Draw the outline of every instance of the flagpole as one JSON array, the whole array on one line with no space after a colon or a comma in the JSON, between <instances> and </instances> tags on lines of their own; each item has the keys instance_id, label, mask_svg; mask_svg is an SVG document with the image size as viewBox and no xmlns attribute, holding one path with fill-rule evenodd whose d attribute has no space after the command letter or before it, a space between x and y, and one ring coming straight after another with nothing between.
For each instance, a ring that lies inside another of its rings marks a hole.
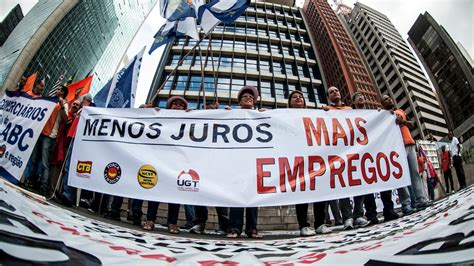
<instances>
[{"instance_id":1,"label":"flagpole","mask_svg":"<svg viewBox=\"0 0 474 266\"><path fill-rule=\"evenodd\" d=\"M201 75L201 80L200 93L202 90L203 94L203 97L204 109L206 109L206 101L205 88L204 83L205 85L204 79L205 79L204 75L204 71L202 59L202 50L200 45L198 46L199 50L200 57ZM200 92L198 95L198 103L199 101ZM210 42L210 39L209 40Z\"/></svg>"},{"instance_id":2,"label":"flagpole","mask_svg":"<svg viewBox=\"0 0 474 266\"><path fill-rule=\"evenodd\" d=\"M177 64L175 68L172 71L166 78L162 84L156 92L151 99L150 104L154 106L159 96L160 91L163 89L166 83L169 79L172 76L176 73L177 69L182 63L185 59L191 52L195 51L196 48L200 43L203 40L212 33L215 26L217 26L216 24L208 33L204 35L202 39L198 40L198 41L191 50L187 52Z\"/></svg>"},{"instance_id":3,"label":"flagpole","mask_svg":"<svg viewBox=\"0 0 474 266\"><path fill-rule=\"evenodd\" d=\"M213 55L213 51L211 46L212 38L212 34L209 38L208 53L210 53L211 57L212 66L214 82L214 105L216 105L217 104L216 108L218 106L217 88L217 74L215 70L214 60Z\"/></svg>"}]
</instances>

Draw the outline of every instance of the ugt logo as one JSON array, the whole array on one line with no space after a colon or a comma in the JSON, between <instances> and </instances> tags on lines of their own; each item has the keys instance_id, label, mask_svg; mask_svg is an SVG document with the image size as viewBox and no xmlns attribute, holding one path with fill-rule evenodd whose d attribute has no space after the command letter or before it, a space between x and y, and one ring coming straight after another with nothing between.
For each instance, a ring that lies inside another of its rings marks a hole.
<instances>
[{"instance_id":1,"label":"ugt logo","mask_svg":"<svg viewBox=\"0 0 474 266\"><path fill-rule=\"evenodd\" d=\"M191 169L188 171L181 171L178 176L177 179L177 186L178 190L183 191L187 191L198 192L199 190L199 182L200 178L198 173L195 170Z\"/></svg>"}]
</instances>

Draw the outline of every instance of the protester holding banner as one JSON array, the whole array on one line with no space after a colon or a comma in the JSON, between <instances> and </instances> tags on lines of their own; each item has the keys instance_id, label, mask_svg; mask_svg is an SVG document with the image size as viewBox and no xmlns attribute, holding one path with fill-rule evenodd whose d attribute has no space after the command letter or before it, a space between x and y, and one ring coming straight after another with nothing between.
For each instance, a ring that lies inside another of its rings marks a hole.
<instances>
[{"instance_id":1,"label":"protester holding banner","mask_svg":"<svg viewBox=\"0 0 474 266\"><path fill-rule=\"evenodd\" d=\"M232 238L238 238L242 232L243 222L244 208L230 208L229 219L229 226L228 233L225 237ZM254 109L259 95L257 89L251 86L244 86L239 90L238 97L238 101L241 109ZM249 238L262 238L262 235L259 234L257 229L258 209L259 208L253 207L249 208L246 208L246 228L245 232ZM228 105L225 109L231 109Z\"/></svg>"},{"instance_id":2,"label":"protester holding banner","mask_svg":"<svg viewBox=\"0 0 474 266\"><path fill-rule=\"evenodd\" d=\"M314 223L314 227L316 229L311 228L307 218L308 208L308 203L297 204L295 207L296 209L296 213L300 231L300 236L312 236L317 233L322 234L327 234L332 232L332 230L326 226L325 221L327 201L321 201L313 203ZM306 108L306 102L304 96L301 91L294 91L289 94L288 101L288 108Z\"/></svg>"},{"instance_id":3,"label":"protester holding banner","mask_svg":"<svg viewBox=\"0 0 474 266\"><path fill-rule=\"evenodd\" d=\"M205 232L205 226L208 219L208 208L205 206L194 206L195 214L193 222L193 226L189 232L195 234L201 234ZM227 232L229 224L228 213L229 212L227 207L215 207L219 226L219 233L223 233ZM205 109L218 109L219 106L217 102L213 104L207 104Z\"/></svg>"},{"instance_id":4,"label":"protester holding banner","mask_svg":"<svg viewBox=\"0 0 474 266\"><path fill-rule=\"evenodd\" d=\"M46 123L31 155L31 163L30 172L27 176L29 183L34 182L32 183L40 182L39 193L46 196L48 193L50 180L50 168L52 153L55 145L59 127L67 118L68 107L66 102L62 97L68 93L66 86L58 92L59 100L55 106L53 111ZM35 85L31 93L34 98L40 97L44 89L44 80L37 83L35 81ZM37 174L38 166L41 161L43 170L40 178Z\"/></svg>"},{"instance_id":5,"label":"protester holding banner","mask_svg":"<svg viewBox=\"0 0 474 266\"><path fill-rule=\"evenodd\" d=\"M168 232L172 234L179 234L179 229L177 225L178 218L179 214L180 204L168 203ZM148 201L147 215L146 220L142 227L145 230L150 231L154 230L155 220L156 220L158 208L160 203L153 201ZM187 110L188 102L183 98L179 96L174 96L169 98L166 105L167 109L176 110ZM132 200L132 210L134 217L134 221L136 221L136 213L141 212L142 200ZM155 110L160 111L156 107Z\"/></svg>"},{"instance_id":6,"label":"protester holding banner","mask_svg":"<svg viewBox=\"0 0 474 266\"><path fill-rule=\"evenodd\" d=\"M368 195L354 196L354 202L353 212L354 226L357 227L363 227L369 225L369 221L374 224L378 223L376 209L370 209L375 207L375 202L372 207L369 203L369 208L366 207L367 210L366 215L369 220L368 222L364 217L364 210L363 206L365 202L365 197L373 196L373 194ZM366 100L363 94L359 92L355 92L352 96L353 109L366 109Z\"/></svg>"},{"instance_id":7,"label":"protester holding banner","mask_svg":"<svg viewBox=\"0 0 474 266\"><path fill-rule=\"evenodd\" d=\"M343 220L343 230L347 230L354 229L354 227L366 227L369 223L363 216L363 206L362 208L363 201L363 197L354 197L358 199L354 201L354 208L358 208L354 212L357 213L358 217L354 217L352 208L350 201L350 198L345 198L339 199L339 204ZM326 106L325 110L352 110L352 108L348 106L345 106L341 99L341 96L338 88L333 86L328 89L327 94L330 105Z\"/></svg>"},{"instance_id":8,"label":"protester holding banner","mask_svg":"<svg viewBox=\"0 0 474 266\"><path fill-rule=\"evenodd\" d=\"M414 129L414 122L407 120L406 114L403 110L395 108L392 98L385 94L382 98L382 105L385 110L393 110L397 117L395 121L397 125L399 125L405 147L409 169L410 176L414 195L415 199L414 205L416 209L421 210L433 204L429 202L427 197L424 192L422 180L418 172L417 163L416 153L415 148L415 142L411 135L410 130ZM403 197L406 201L406 195L399 195L402 202L402 209L403 207Z\"/></svg>"},{"instance_id":9,"label":"protester holding banner","mask_svg":"<svg viewBox=\"0 0 474 266\"><path fill-rule=\"evenodd\" d=\"M68 141L65 142L70 143L66 154L64 167L61 175L62 179L62 192L55 195L60 200L62 204L68 207L71 207L75 201L76 188L68 185L69 175L69 171L72 151L78 123L80 118L80 114L84 106L94 106L90 94L85 94L77 100L80 104L76 113L72 118L73 119L70 126L66 137ZM78 103L75 100L72 105L75 106L74 103Z\"/></svg>"}]
</instances>

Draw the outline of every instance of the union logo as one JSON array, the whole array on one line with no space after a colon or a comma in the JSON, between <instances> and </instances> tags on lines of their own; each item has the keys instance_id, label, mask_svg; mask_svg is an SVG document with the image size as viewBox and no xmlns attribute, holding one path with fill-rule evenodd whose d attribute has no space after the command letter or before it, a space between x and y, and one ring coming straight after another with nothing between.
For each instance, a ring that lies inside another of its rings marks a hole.
<instances>
[{"instance_id":1,"label":"union logo","mask_svg":"<svg viewBox=\"0 0 474 266\"><path fill-rule=\"evenodd\" d=\"M119 164L115 162L111 162L105 167L104 172L104 178L106 182L110 184L114 184L118 182L120 180L121 176L121 168Z\"/></svg>"},{"instance_id":2,"label":"union logo","mask_svg":"<svg viewBox=\"0 0 474 266\"><path fill-rule=\"evenodd\" d=\"M178 176L177 179L177 186L178 190L183 191L199 192L199 186L200 176L195 170L191 169L188 171L181 171Z\"/></svg>"},{"instance_id":3,"label":"union logo","mask_svg":"<svg viewBox=\"0 0 474 266\"><path fill-rule=\"evenodd\" d=\"M78 161L76 168L76 172L77 176L87 178L89 178L91 173L92 167L92 161Z\"/></svg>"},{"instance_id":4,"label":"union logo","mask_svg":"<svg viewBox=\"0 0 474 266\"><path fill-rule=\"evenodd\" d=\"M157 184L158 180L158 176L157 171L153 166L149 165L143 165L139 170L137 175L137 179L140 186L146 189L150 189L154 187Z\"/></svg>"}]
</instances>

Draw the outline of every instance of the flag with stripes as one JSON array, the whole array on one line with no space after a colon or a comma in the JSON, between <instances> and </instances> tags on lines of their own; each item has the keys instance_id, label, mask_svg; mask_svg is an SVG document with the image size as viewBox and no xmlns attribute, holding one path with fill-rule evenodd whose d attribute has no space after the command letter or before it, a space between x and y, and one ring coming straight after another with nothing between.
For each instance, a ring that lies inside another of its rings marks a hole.
<instances>
[{"instance_id":1,"label":"flag with stripes","mask_svg":"<svg viewBox=\"0 0 474 266\"><path fill-rule=\"evenodd\" d=\"M59 77L55 84L53 86L50 90L47 95L48 97L52 97L56 95L56 94L61 88L63 84L62 83L64 79L67 72L67 70L65 70Z\"/></svg>"}]
</instances>

